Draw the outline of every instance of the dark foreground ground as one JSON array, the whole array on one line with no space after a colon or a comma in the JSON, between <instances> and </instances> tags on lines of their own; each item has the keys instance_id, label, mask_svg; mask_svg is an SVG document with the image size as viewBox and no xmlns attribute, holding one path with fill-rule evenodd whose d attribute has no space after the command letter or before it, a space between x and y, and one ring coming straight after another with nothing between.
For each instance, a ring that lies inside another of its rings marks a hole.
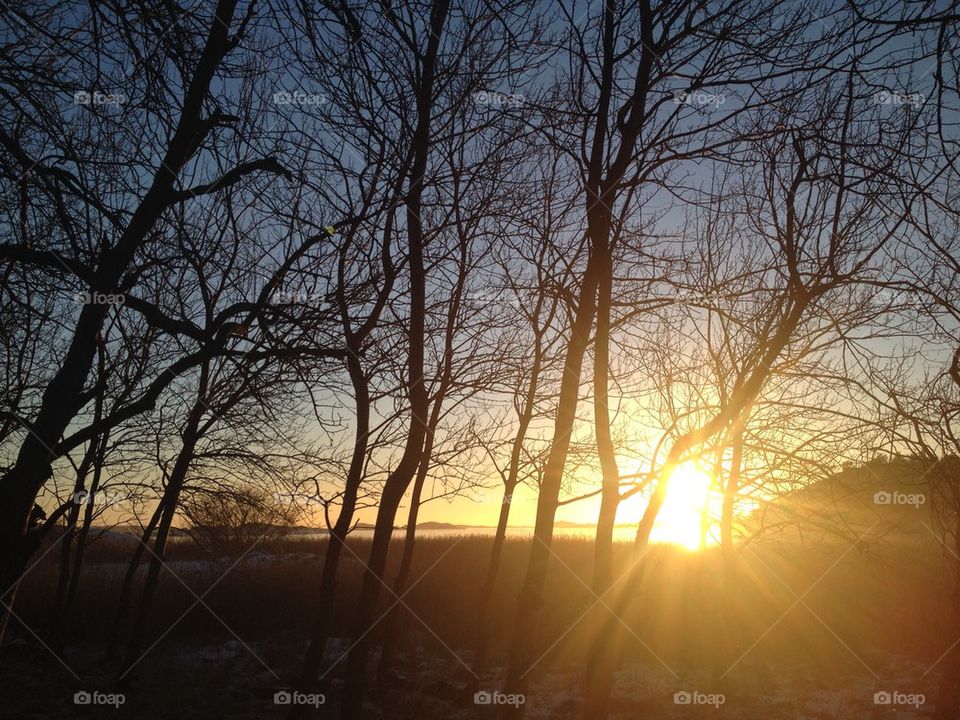
<instances>
[{"instance_id":1,"label":"dark foreground ground","mask_svg":"<svg viewBox=\"0 0 960 720\"><path fill-rule=\"evenodd\" d=\"M756 545L742 551L735 575L729 574L716 551L692 553L657 547L646 560L644 577L628 591L629 602L616 608L625 657L614 693L613 718L930 718L945 654L957 640L948 630L952 561L935 542L864 549L843 543ZM276 702L295 676L306 642L319 575L323 541L272 543L238 557L212 558L187 545L175 548L161 588L145 653L119 701L115 663L104 659L104 641L112 627L118 588L129 549L105 542L92 549L61 651L47 648L57 556L53 551L27 575L15 608L18 618L0 652L0 718L282 718L289 708ZM399 625L401 654L391 681L372 688L365 718L493 718L493 707L475 703L474 686L496 692L500 686L507 630L529 548L528 540L509 541L500 584L491 598L492 620L487 628L476 627L477 594L490 547L489 537L427 538L418 544L413 589L405 599L412 611ZM588 610L597 601L589 589L593 547L587 540L561 539L555 545L546 603L540 617L542 658L532 667L525 705L530 718L578 718ZM319 718L335 717L350 619L362 564L350 555L341 575L335 637L328 647L324 702L307 714ZM476 684L468 671L479 630L493 638L493 669ZM617 547L620 568L631 561L629 545ZM366 556L366 543L359 539L350 546L359 558Z\"/></svg>"}]
</instances>

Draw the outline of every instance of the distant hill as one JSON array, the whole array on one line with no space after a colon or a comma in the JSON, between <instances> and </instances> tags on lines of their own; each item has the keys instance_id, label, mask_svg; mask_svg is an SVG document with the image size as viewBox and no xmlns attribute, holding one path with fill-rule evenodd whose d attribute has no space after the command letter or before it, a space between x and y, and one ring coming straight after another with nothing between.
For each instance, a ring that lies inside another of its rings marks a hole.
<instances>
[{"instance_id":1,"label":"distant hill","mask_svg":"<svg viewBox=\"0 0 960 720\"><path fill-rule=\"evenodd\" d=\"M427 521L417 523L417 528L427 530L463 530L471 527L466 525L454 524L442 522ZM401 526L401 529L406 529L406 526Z\"/></svg>"},{"instance_id":2,"label":"distant hill","mask_svg":"<svg viewBox=\"0 0 960 720\"><path fill-rule=\"evenodd\" d=\"M960 459L949 457L936 463L913 458L903 457L890 460L878 460L845 469L829 477L766 502L741 520L742 530L746 535L763 534L787 541L855 541L858 537L867 547L882 542L901 543L913 545L937 542L935 535L937 527L934 509L943 507L947 497L955 490L960 497Z\"/></svg>"}]
</instances>

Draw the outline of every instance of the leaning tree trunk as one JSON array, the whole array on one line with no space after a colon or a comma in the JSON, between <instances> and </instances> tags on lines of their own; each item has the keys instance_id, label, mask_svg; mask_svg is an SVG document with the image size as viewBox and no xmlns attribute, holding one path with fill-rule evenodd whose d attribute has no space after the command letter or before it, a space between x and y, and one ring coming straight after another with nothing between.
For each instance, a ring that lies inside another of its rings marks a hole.
<instances>
[{"instance_id":1,"label":"leaning tree trunk","mask_svg":"<svg viewBox=\"0 0 960 720\"><path fill-rule=\"evenodd\" d=\"M554 426L554 436L540 488L533 539L525 578L518 598L504 693L523 694L527 686L527 674L536 658L535 642L538 636L538 619L543 600L542 595L550 557L555 517L558 506L560 489L578 403L582 366L593 322L597 281L594 257L590 256L584 273L579 294L577 311L572 327L564 365ZM597 216L603 217L603 205L594 202L588 209L588 216L594 219L594 232L605 232L604 228L597 228ZM523 705L516 708L504 707L504 714L522 716ZM605 229L609 227L608 215L604 224Z\"/></svg>"},{"instance_id":2,"label":"leaning tree trunk","mask_svg":"<svg viewBox=\"0 0 960 720\"><path fill-rule=\"evenodd\" d=\"M142 593L118 679L125 682L129 682L133 668L140 660L148 622L159 583L159 576L163 567L169 534L178 505L180 495L193 459L199 436L199 426L206 407L203 398L206 386L208 366L204 365L201 372L197 399L188 417L181 436L182 444L163 494L163 507L158 525L157 535L151 555Z\"/></svg>"},{"instance_id":3,"label":"leaning tree trunk","mask_svg":"<svg viewBox=\"0 0 960 720\"><path fill-rule=\"evenodd\" d=\"M81 513L81 504L77 500L84 489L88 472L94 461L100 444L99 438L91 441L77 470L73 493L70 499L71 505L66 517L66 526L61 539L60 558L57 587L54 604L54 611L48 643L54 651L62 649L61 640L67 601L68 591L70 584L74 541L77 535L76 528Z\"/></svg>"},{"instance_id":4,"label":"leaning tree trunk","mask_svg":"<svg viewBox=\"0 0 960 720\"><path fill-rule=\"evenodd\" d=\"M113 623L111 627L104 658L107 662L113 660L116 654L117 646L123 634L130 610L130 599L135 578L141 564L144 553L147 548L162 514L164 506L163 498L161 498L137 543L121 584L121 590Z\"/></svg>"},{"instance_id":5,"label":"leaning tree trunk","mask_svg":"<svg viewBox=\"0 0 960 720\"><path fill-rule=\"evenodd\" d=\"M480 588L477 615L475 648L472 679L475 692L479 687L479 682L486 670L488 660L491 634L489 630L490 603L498 576L514 493L519 483L520 466L527 432L534 415L541 374L547 349L543 346L547 322L534 329L535 341L529 379L519 414L517 431L513 439L508 470L504 482L504 489L496 531L493 540L489 562L483 583ZM538 301L533 317L538 317L542 305Z\"/></svg>"},{"instance_id":6,"label":"leaning tree trunk","mask_svg":"<svg viewBox=\"0 0 960 720\"><path fill-rule=\"evenodd\" d=\"M390 211L387 216L381 249L384 283L370 313L355 332L352 326L345 290L345 272L349 240L341 249L337 294L347 349L345 357L347 370L354 392L355 420L356 426L353 451L347 475L340 512L331 530L325 555L318 597L317 615L313 625L299 680L300 691L310 693L315 685L332 627L338 569L355 514L359 490L362 484L369 441L369 429L371 402L367 377L360 360L364 344L379 320L382 311L391 293L396 274L391 258L390 240L393 227L394 212ZM291 719L307 716L307 705L293 705L290 714ZM324 674L331 672L332 666Z\"/></svg>"},{"instance_id":7,"label":"leaning tree trunk","mask_svg":"<svg viewBox=\"0 0 960 720\"><path fill-rule=\"evenodd\" d=\"M760 352L757 365L742 382L738 383L727 404L705 424L680 436L672 446L663 464L652 495L638 525L635 547L636 558L619 587L612 602L603 633L610 641L609 645L601 650L598 645L596 656L603 662L588 673L588 679L593 676L593 685L586 688L585 698L592 706L584 708L584 717L589 716L593 720L605 720L613 683L613 673L618 664L624 641L622 635L615 632L615 626L629 604L642 601L635 590L644 562L643 557L649 545L651 531L665 499L669 482L669 470L676 466L690 450L701 445L725 430L733 422L744 422L750 408L759 394L776 359L787 345L811 300L808 296L797 300Z\"/></svg>"},{"instance_id":8,"label":"leaning tree trunk","mask_svg":"<svg viewBox=\"0 0 960 720\"><path fill-rule=\"evenodd\" d=\"M423 255L424 237L421 219L423 184L430 149L431 113L433 102L433 89L440 41L449 11L449 0L434 0L431 12L429 38L423 60L420 85L416 88L417 126L414 134L410 185L406 200L410 308L408 342L408 377L410 422L403 456L384 484L366 571L363 576L353 634L354 642L348 655L341 711L342 717L348 720L361 717L362 711L367 661L370 651L369 632L373 626L397 511L404 495L420 463L426 432L425 418L429 409L428 395L423 375L424 363L426 280Z\"/></svg>"},{"instance_id":9,"label":"leaning tree trunk","mask_svg":"<svg viewBox=\"0 0 960 720\"><path fill-rule=\"evenodd\" d=\"M381 654L377 670L378 682L385 682L392 668L397 648L404 633L404 616L401 603L396 602L396 598L402 598L408 584L413 560L416 540L416 530L420 508L422 504L422 492L429 471L435 426L432 424L427 433L422 460L415 479L411 497L400 565L393 586L389 602L394 603L383 624Z\"/></svg>"},{"instance_id":10,"label":"leaning tree trunk","mask_svg":"<svg viewBox=\"0 0 960 720\"><path fill-rule=\"evenodd\" d=\"M359 490L362 481L368 442L370 403L367 381L359 360L359 352L353 347L347 354L347 364L355 394L356 428L354 446L345 486L341 510L331 531L325 555L320 587L318 593L318 608L300 675L299 685L301 692L311 692L316 682L332 626L337 573L348 534L353 522ZM304 706L293 706L290 717L302 717L305 713Z\"/></svg>"},{"instance_id":11,"label":"leaning tree trunk","mask_svg":"<svg viewBox=\"0 0 960 720\"><path fill-rule=\"evenodd\" d=\"M39 412L21 447L14 465L4 476L0 485L4 500L0 505L0 596L6 611L0 614L0 641L7 624L8 611L14 604L17 586L30 558L38 547L38 541L28 534L30 517L37 493L52 475L53 448L57 445L63 433L80 408L82 388L91 369L96 347L96 337L106 313L106 305L86 304L81 311L74 336L62 366L44 392Z\"/></svg>"},{"instance_id":12,"label":"leaning tree trunk","mask_svg":"<svg viewBox=\"0 0 960 720\"><path fill-rule=\"evenodd\" d=\"M65 599L60 618L60 623L68 622L73 606L82 571L84 555L88 544L88 539L94 516L96 496L99 491L108 438L107 434L100 441L90 487L90 500L85 506L81 525L76 534L76 546Z\"/></svg>"},{"instance_id":13,"label":"leaning tree trunk","mask_svg":"<svg viewBox=\"0 0 960 720\"><path fill-rule=\"evenodd\" d=\"M505 482L501 507L486 574L480 590L476 624L477 634L473 664L474 693L479 689L479 682L486 670L489 655L490 629L490 602L496 583L501 563L513 494L517 485L516 480L512 481Z\"/></svg>"}]
</instances>

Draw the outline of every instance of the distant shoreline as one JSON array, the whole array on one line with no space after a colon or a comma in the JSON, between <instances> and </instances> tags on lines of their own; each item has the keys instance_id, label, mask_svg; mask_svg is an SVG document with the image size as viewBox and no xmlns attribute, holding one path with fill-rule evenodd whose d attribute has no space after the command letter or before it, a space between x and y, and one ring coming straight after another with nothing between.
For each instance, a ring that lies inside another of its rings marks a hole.
<instances>
[{"instance_id":1,"label":"distant shoreline","mask_svg":"<svg viewBox=\"0 0 960 720\"><path fill-rule=\"evenodd\" d=\"M417 525L417 530L440 531L446 530L453 531L463 531L472 530L495 531L498 526L490 525L456 524L451 523L427 521ZM296 535L300 534L325 533L329 532L328 528L320 526L314 526L296 525L277 529L287 534ZM554 524L555 529L570 530L582 530L595 531L595 524L561 521ZM125 532L142 532L140 527L127 525L113 526L94 525L91 529L102 531ZM350 532L375 530L375 525L366 523L359 523ZM534 530L534 525L511 525L507 527L508 532L519 530ZM624 523L613 526L618 529L631 528L635 527L636 523ZM180 527L173 527L173 534L186 535L187 531ZM407 529L406 525L398 525L393 527L394 531Z\"/></svg>"}]
</instances>

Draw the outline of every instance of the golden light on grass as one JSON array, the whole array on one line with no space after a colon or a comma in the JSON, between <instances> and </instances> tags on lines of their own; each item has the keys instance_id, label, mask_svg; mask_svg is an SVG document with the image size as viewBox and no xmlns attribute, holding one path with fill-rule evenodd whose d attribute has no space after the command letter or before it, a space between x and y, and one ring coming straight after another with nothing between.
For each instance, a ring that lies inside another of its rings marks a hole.
<instances>
[{"instance_id":1,"label":"golden light on grass","mask_svg":"<svg viewBox=\"0 0 960 720\"><path fill-rule=\"evenodd\" d=\"M692 460L676 466L670 473L670 480L665 501L658 515L650 536L651 542L676 544L691 551L701 549L704 541L704 535L702 527L704 511L709 509L713 480L711 475ZM712 542L708 533L707 542Z\"/></svg>"}]
</instances>

